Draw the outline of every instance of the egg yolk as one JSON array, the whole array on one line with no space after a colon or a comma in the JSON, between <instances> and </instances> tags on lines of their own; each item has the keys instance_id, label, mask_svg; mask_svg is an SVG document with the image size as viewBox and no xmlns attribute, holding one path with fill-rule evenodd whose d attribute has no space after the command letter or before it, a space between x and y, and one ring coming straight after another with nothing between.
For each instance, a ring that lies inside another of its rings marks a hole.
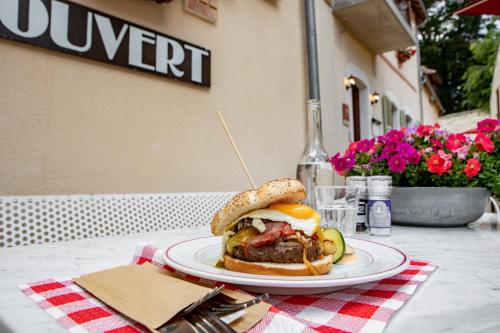
<instances>
[{"instance_id":1,"label":"egg yolk","mask_svg":"<svg viewBox=\"0 0 500 333\"><path fill-rule=\"evenodd\" d=\"M300 204L275 203L269 206L270 209L279 211L287 215L300 219L307 219L311 217L315 212L311 207L306 205Z\"/></svg>"},{"instance_id":2,"label":"egg yolk","mask_svg":"<svg viewBox=\"0 0 500 333\"><path fill-rule=\"evenodd\" d=\"M280 203L276 203L269 206L269 209L276 210L293 217L299 219L313 219L316 225L315 232L320 231L320 215L314 210L309 206L301 204L292 204Z\"/></svg>"}]
</instances>

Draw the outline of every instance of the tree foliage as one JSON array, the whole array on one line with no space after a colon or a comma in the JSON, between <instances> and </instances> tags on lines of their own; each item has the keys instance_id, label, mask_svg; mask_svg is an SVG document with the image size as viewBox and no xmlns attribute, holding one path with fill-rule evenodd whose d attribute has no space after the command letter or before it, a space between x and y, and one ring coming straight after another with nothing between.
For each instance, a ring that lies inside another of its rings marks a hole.
<instances>
[{"instance_id":1,"label":"tree foliage","mask_svg":"<svg viewBox=\"0 0 500 333\"><path fill-rule=\"evenodd\" d=\"M465 0L423 0L428 12L428 19L425 25L420 30L420 39L422 64L437 70L443 81L442 85L437 87L437 92L447 113L463 111L466 97L464 86L466 81L465 72L470 67L477 64L470 47L476 40L484 38L488 31L494 29L494 23L491 17L479 16L452 16L453 12L465 6L469 1Z\"/></svg>"},{"instance_id":2,"label":"tree foliage","mask_svg":"<svg viewBox=\"0 0 500 333\"><path fill-rule=\"evenodd\" d=\"M473 55L474 64L467 69L463 77L465 81L463 88L465 96L463 106L467 109L479 108L488 111L491 91L491 84L493 77L498 47L499 45L500 33L496 31L490 31L487 36L472 43L470 49Z\"/></svg>"}]
</instances>

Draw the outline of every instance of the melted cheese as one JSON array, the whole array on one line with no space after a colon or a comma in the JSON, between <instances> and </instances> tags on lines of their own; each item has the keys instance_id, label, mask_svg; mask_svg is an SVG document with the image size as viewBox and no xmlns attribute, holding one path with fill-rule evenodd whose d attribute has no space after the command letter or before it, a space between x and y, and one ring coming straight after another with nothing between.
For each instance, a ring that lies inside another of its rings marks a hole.
<instances>
[{"instance_id":1,"label":"melted cheese","mask_svg":"<svg viewBox=\"0 0 500 333\"><path fill-rule=\"evenodd\" d=\"M230 230L226 230L223 235L222 240L222 246L220 255L219 262L223 262L224 260L224 255L226 251L226 244L228 240L231 236L235 234L235 232Z\"/></svg>"}]
</instances>

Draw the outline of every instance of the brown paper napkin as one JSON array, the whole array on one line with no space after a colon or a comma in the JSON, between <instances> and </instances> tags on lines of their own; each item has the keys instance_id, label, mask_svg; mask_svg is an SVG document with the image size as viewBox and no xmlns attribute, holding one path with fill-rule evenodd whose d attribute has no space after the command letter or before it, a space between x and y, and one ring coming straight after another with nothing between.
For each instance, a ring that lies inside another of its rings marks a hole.
<instances>
[{"instance_id":1,"label":"brown paper napkin","mask_svg":"<svg viewBox=\"0 0 500 333\"><path fill-rule=\"evenodd\" d=\"M174 316L178 312L204 295L212 289L199 283L191 283L177 277L172 273L148 263L141 265L132 265L119 267L85 275L75 279L75 282L105 303L126 316L144 325L149 329L154 332ZM248 309L246 314L231 324L236 331L243 332L250 328L263 318L269 309L270 305L262 303ZM252 298L237 291L224 290L224 294L238 302L248 300Z\"/></svg>"}]
</instances>

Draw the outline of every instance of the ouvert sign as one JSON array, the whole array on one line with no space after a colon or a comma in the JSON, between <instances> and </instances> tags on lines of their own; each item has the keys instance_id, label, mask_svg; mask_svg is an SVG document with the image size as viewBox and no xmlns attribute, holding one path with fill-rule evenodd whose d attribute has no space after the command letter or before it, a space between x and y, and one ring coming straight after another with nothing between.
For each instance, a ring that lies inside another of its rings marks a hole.
<instances>
[{"instance_id":1,"label":"ouvert sign","mask_svg":"<svg viewBox=\"0 0 500 333\"><path fill-rule=\"evenodd\" d=\"M64 0L0 0L0 37L15 40L124 67L135 69L173 79L209 87L211 82L210 74L211 54L209 50L164 34L158 33L146 28L72 2Z\"/></svg>"}]
</instances>

